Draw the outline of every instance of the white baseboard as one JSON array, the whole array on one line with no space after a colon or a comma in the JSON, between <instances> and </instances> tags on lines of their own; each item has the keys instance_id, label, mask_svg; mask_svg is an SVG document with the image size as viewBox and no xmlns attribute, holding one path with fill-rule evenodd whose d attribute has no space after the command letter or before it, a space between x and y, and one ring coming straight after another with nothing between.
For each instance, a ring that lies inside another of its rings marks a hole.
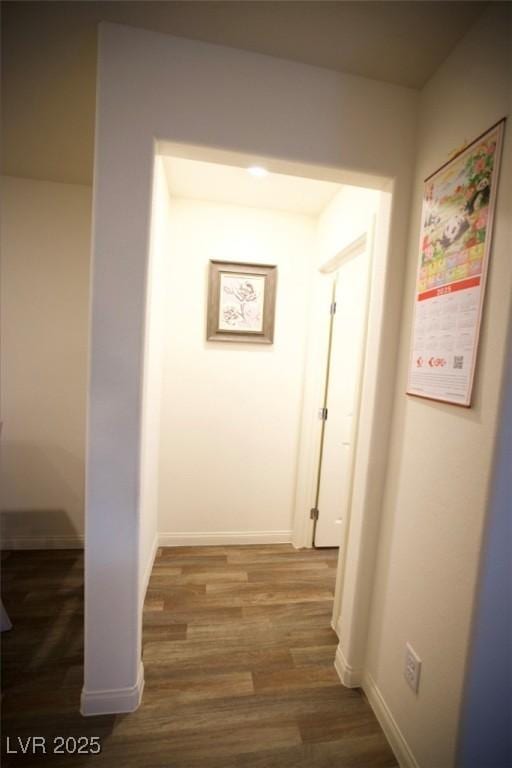
<instances>
[{"instance_id":1,"label":"white baseboard","mask_svg":"<svg viewBox=\"0 0 512 768\"><path fill-rule=\"evenodd\" d=\"M419 765L414 756L406 740L396 722L373 678L367 673L363 676L362 687L373 710L396 757L401 768L419 768Z\"/></svg>"},{"instance_id":2,"label":"white baseboard","mask_svg":"<svg viewBox=\"0 0 512 768\"><path fill-rule=\"evenodd\" d=\"M362 682L362 670L356 669L349 664L344 655L340 645L338 645L336 652L334 666L343 685L350 688L360 687Z\"/></svg>"},{"instance_id":3,"label":"white baseboard","mask_svg":"<svg viewBox=\"0 0 512 768\"><path fill-rule=\"evenodd\" d=\"M88 716L128 713L136 710L140 704L142 697L144 686L144 671L142 662L140 662L138 678L134 686L119 689L88 691L84 688L81 695L81 715Z\"/></svg>"},{"instance_id":4,"label":"white baseboard","mask_svg":"<svg viewBox=\"0 0 512 768\"><path fill-rule=\"evenodd\" d=\"M146 590L158 546L228 545L292 543L292 531L236 532L204 533L200 532L182 533L160 533L153 543L152 556L147 566L143 583ZM4 550L29 549L84 549L84 536L61 536L49 535L47 536L3 536L1 541L0 548Z\"/></svg>"},{"instance_id":5,"label":"white baseboard","mask_svg":"<svg viewBox=\"0 0 512 768\"><path fill-rule=\"evenodd\" d=\"M144 602L148 587L156 556L159 544L159 538L158 534L156 534L153 542L150 555L147 562L141 586L139 598L142 605Z\"/></svg>"},{"instance_id":6,"label":"white baseboard","mask_svg":"<svg viewBox=\"0 0 512 768\"><path fill-rule=\"evenodd\" d=\"M61 535L34 536L15 536L3 535L1 541L1 550L28 550L51 549L84 549L84 535L60 536Z\"/></svg>"},{"instance_id":7,"label":"white baseboard","mask_svg":"<svg viewBox=\"0 0 512 768\"><path fill-rule=\"evenodd\" d=\"M159 533L159 546L188 546L221 545L266 544L291 543L292 537L292 530L284 531L237 532L201 533L203 532L183 533Z\"/></svg>"}]
</instances>

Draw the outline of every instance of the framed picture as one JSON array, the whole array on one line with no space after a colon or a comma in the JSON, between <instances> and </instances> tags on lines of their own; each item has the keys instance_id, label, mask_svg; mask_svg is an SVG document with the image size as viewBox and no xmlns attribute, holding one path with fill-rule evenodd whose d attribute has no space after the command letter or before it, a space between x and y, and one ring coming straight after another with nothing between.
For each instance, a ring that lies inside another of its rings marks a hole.
<instances>
[{"instance_id":1,"label":"framed picture","mask_svg":"<svg viewBox=\"0 0 512 768\"><path fill-rule=\"evenodd\" d=\"M407 390L407 394L470 407L492 232L504 125L502 120L475 140L425 180L419 255Z\"/></svg>"},{"instance_id":2,"label":"framed picture","mask_svg":"<svg viewBox=\"0 0 512 768\"><path fill-rule=\"evenodd\" d=\"M207 341L247 342L273 344L277 270L277 266L217 261L210 261L207 321Z\"/></svg>"}]
</instances>

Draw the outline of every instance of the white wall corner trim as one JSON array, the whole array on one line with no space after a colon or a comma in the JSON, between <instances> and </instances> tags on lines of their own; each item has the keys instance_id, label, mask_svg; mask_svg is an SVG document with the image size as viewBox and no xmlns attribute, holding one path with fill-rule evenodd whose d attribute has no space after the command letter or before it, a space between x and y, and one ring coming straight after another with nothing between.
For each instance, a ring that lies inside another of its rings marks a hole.
<instances>
[{"instance_id":1,"label":"white wall corner trim","mask_svg":"<svg viewBox=\"0 0 512 768\"><path fill-rule=\"evenodd\" d=\"M418 763L415 758L411 749L385 701L379 689L370 674L366 673L363 678L362 687L370 705L382 728L398 761L400 768L420 768Z\"/></svg>"},{"instance_id":2,"label":"white wall corner trim","mask_svg":"<svg viewBox=\"0 0 512 768\"><path fill-rule=\"evenodd\" d=\"M140 663L137 683L133 686L119 689L88 691L84 688L81 695L81 714L84 716L91 716L108 714L129 713L135 711L141 703L144 686L144 670L142 660Z\"/></svg>"},{"instance_id":3,"label":"white wall corner trim","mask_svg":"<svg viewBox=\"0 0 512 768\"><path fill-rule=\"evenodd\" d=\"M183 532L178 533L164 532L159 534L159 546L230 545L257 544L268 544L291 543L292 539L292 530L285 530L283 531L227 532L193 532L189 533Z\"/></svg>"},{"instance_id":4,"label":"white wall corner trim","mask_svg":"<svg viewBox=\"0 0 512 768\"><path fill-rule=\"evenodd\" d=\"M69 536L61 535L16 536L2 535L1 550L27 550L50 549L84 549L84 535L73 535Z\"/></svg>"},{"instance_id":5,"label":"white wall corner trim","mask_svg":"<svg viewBox=\"0 0 512 768\"><path fill-rule=\"evenodd\" d=\"M153 568L157 553L159 544L159 539L158 534L156 534L153 541L151 548L151 553L147 563L142 582L141 587L140 595L140 599L141 605L143 605L146 595Z\"/></svg>"},{"instance_id":6,"label":"white wall corner trim","mask_svg":"<svg viewBox=\"0 0 512 768\"><path fill-rule=\"evenodd\" d=\"M356 669L349 664L344 655L340 645L338 645L336 652L334 666L343 685L350 688L359 687L362 681L362 670Z\"/></svg>"}]
</instances>

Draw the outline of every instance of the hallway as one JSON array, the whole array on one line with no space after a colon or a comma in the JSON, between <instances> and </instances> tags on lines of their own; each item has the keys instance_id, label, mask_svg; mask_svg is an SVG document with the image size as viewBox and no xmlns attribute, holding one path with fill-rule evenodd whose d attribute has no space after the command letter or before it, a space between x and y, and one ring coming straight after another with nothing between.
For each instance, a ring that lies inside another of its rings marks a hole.
<instances>
[{"instance_id":1,"label":"hallway","mask_svg":"<svg viewBox=\"0 0 512 768\"><path fill-rule=\"evenodd\" d=\"M178 768L309 768L320 766L342 768L391 768L397 765L370 707L361 692L344 688L339 682L333 663L337 639L330 626L337 557L337 550L295 550L289 545L160 548L146 597L143 648L146 684L142 706L130 716L83 718L76 713L81 683L81 552L11 552L4 562L5 602L13 617L14 630L4 638L4 735L100 735L102 755L9 759L7 765L45 764L75 766L88 764Z\"/></svg>"}]
</instances>

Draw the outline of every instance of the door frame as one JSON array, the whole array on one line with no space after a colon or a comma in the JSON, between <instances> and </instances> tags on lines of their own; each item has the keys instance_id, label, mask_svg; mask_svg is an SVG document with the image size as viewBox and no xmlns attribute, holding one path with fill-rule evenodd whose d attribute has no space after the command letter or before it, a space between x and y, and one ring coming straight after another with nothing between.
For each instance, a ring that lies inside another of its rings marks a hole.
<instances>
[{"instance_id":1,"label":"door frame","mask_svg":"<svg viewBox=\"0 0 512 768\"><path fill-rule=\"evenodd\" d=\"M396 293L401 284L401 275L392 275L390 243L393 185L391 180L381 191L375 219L367 308L368 312L366 340L361 387L357 439L354 449L349 519L340 553L342 560L338 563L332 620L332 625L341 640L336 656L336 667L343 683L348 686L360 685L364 666L367 626L369 620L380 512L384 490L388 443L392 412L392 383L394 379L396 348L395 336L399 307L396 303ZM315 463L318 459L319 437L317 406L322 378L318 365L326 348L318 318L318 305L322 300L321 276L317 272L311 309L308 347L306 359L303 406L297 477L293 546L299 548L312 547L313 522L310 518L314 489Z\"/></svg>"},{"instance_id":2,"label":"door frame","mask_svg":"<svg viewBox=\"0 0 512 768\"><path fill-rule=\"evenodd\" d=\"M354 456L354 442L357 438L357 428L359 416L360 394L361 389L360 383L364 361L364 352L366 345L370 273L371 267L372 231L373 225L369 230L364 232L346 246L333 257L319 268L320 274L332 276L329 282L332 293L332 300L336 303L336 287L339 270L350 261L357 258L369 250L364 286L363 330L361 348L358 356L357 369L357 381L354 396L354 404L348 462L348 472L350 486L352 482ZM336 321L336 317L331 310L328 326L328 341L326 353L326 363L323 370L322 395L322 404L324 408L328 407L331 365L333 325ZM317 510L321 487L326 421L319 419L318 458L315 475L314 506ZM348 516L349 510L347 509L343 526L342 539L339 544L341 549L346 539L345 533L348 523ZM316 548L315 539L318 522L318 517L312 520L312 546ZM327 307L321 307L319 312L323 320ZM350 489L346 499L350 500Z\"/></svg>"},{"instance_id":3,"label":"door frame","mask_svg":"<svg viewBox=\"0 0 512 768\"><path fill-rule=\"evenodd\" d=\"M332 285L335 273L347 261L360 255L368 246L372 247L370 231L364 231L332 257L314 270L313 296L310 307L301 422L301 428L295 502L294 526L292 543L297 548L314 548L314 537L315 521L310 518L310 511L315 505L319 482L320 464L322 448L322 422L318 415L318 410L324 405L329 351L329 308L331 303ZM365 317L367 326L372 277L372 259L370 254L370 264L367 282ZM364 334L363 348L366 348L367 328ZM360 388L358 387L357 400L360 407ZM353 438L357 438L357 428L353 432ZM353 464L353 449L351 449L351 464ZM359 407L355 421L359 421ZM349 472L353 476L353 466Z\"/></svg>"}]
</instances>

